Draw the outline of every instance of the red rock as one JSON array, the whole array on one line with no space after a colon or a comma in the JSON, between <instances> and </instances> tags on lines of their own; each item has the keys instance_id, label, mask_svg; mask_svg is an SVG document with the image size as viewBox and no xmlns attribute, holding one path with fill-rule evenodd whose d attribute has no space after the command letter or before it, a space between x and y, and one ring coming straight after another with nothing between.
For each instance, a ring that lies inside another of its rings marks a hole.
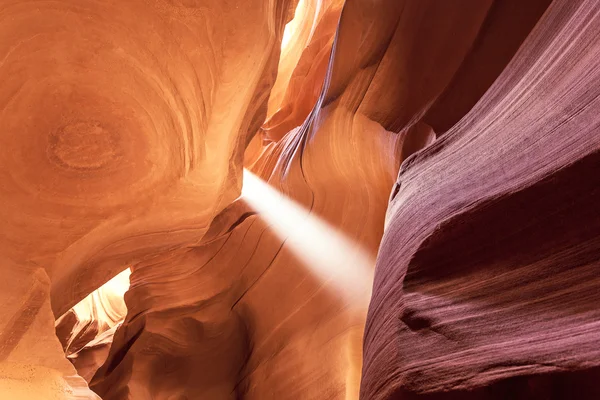
<instances>
[{"instance_id":1,"label":"red rock","mask_svg":"<svg viewBox=\"0 0 600 400\"><path fill-rule=\"evenodd\" d=\"M529 399L598 398L599 278L600 137L598 130L600 4L591 0L377 0L288 0L268 1L161 0L143 1L4 0L0 2L0 196L2 275L0 286L0 398L139 400L206 399ZM105 283L126 268L131 268L129 291L112 291Z\"/></svg>"},{"instance_id":2,"label":"red rock","mask_svg":"<svg viewBox=\"0 0 600 400\"><path fill-rule=\"evenodd\" d=\"M388 210L387 226L380 250L365 337L365 353L361 397L366 399L427 398L437 399L564 398L597 398L598 390L585 379L595 379L599 357L596 345L600 336L598 305L598 242L600 223L598 216L600 136L596 134L598 122L598 66L600 9L594 1L554 1L502 74L474 108L438 141L403 164L398 179L399 189Z\"/></svg>"}]
</instances>

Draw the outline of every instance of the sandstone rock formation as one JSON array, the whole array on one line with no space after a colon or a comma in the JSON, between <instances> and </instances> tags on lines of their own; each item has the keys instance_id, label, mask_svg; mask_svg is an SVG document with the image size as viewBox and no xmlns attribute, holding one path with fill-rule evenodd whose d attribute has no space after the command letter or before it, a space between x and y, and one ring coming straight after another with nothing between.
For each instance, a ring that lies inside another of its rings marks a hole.
<instances>
[{"instance_id":1,"label":"sandstone rock formation","mask_svg":"<svg viewBox=\"0 0 600 400\"><path fill-rule=\"evenodd\" d=\"M124 294L129 288L130 269L127 269L93 292L71 309L56 320L56 333L62 345L67 358L72 362L77 369L78 374L88 381L92 378L99 366L105 362L115 331L122 322L127 314L127 308L123 298Z\"/></svg>"},{"instance_id":2,"label":"sandstone rock formation","mask_svg":"<svg viewBox=\"0 0 600 400\"><path fill-rule=\"evenodd\" d=\"M498 399L597 398L599 300L600 168L599 104L600 4L592 0L278 0L274 1L156 0L148 1L0 0L0 103L0 253L4 280L0 284L0 398L139 400L154 399Z\"/></svg>"},{"instance_id":3,"label":"sandstone rock formation","mask_svg":"<svg viewBox=\"0 0 600 400\"><path fill-rule=\"evenodd\" d=\"M399 188L388 208L386 231L381 245L365 336L365 359L361 395L364 399L595 399L600 393L594 378L598 377L600 328L599 319L600 215L597 208L600 192L599 78L600 26L600 4L593 1L568 1L554 0L515 56L477 105L457 124L431 146L403 164L397 182Z\"/></svg>"},{"instance_id":4,"label":"sandstone rock formation","mask_svg":"<svg viewBox=\"0 0 600 400\"><path fill-rule=\"evenodd\" d=\"M57 317L129 265L200 241L214 217L240 194L243 150L264 119L270 87L274 81L284 26L293 13L295 2L284 0L265 4L261 1L227 2L176 0L138 1L35 1L1 0L0 5L0 74L3 84L0 90L0 182L0 217L3 223L0 243L5 279L26 281L36 267L43 269L50 279L51 307ZM17 319L29 303L27 291L7 293L2 322ZM16 357L12 347L20 340L11 325L2 326L7 342L0 345L10 357ZM44 364L44 352L13 360L24 368ZM31 329L31 319L18 320L19 330ZM37 307L39 318L51 318L50 309ZM55 360L57 370L69 367L62 356ZM59 341L48 328L45 333L56 347ZM11 264L20 275L10 274Z\"/></svg>"}]
</instances>

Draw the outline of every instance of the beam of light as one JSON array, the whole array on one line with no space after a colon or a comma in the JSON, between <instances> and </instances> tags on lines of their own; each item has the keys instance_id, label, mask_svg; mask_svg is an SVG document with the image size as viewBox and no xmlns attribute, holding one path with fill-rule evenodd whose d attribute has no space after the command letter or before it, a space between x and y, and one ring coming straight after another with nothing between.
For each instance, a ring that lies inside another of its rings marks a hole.
<instances>
[{"instance_id":1,"label":"beam of light","mask_svg":"<svg viewBox=\"0 0 600 400\"><path fill-rule=\"evenodd\" d=\"M285 244L310 272L322 281L332 286L341 297L348 301L366 304L370 296L372 281L373 269L375 262L374 256L365 250L357 243L352 241L339 231L272 187L249 171L244 170L244 181L242 191L242 198L261 215L279 237L285 240Z\"/></svg>"}]
</instances>

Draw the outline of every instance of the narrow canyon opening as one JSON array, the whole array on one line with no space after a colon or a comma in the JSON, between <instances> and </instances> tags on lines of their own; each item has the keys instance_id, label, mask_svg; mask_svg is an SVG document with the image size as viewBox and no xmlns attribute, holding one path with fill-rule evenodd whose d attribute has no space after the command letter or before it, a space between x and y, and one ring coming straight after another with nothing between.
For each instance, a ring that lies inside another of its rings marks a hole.
<instances>
[{"instance_id":1,"label":"narrow canyon opening","mask_svg":"<svg viewBox=\"0 0 600 400\"><path fill-rule=\"evenodd\" d=\"M55 324L56 332L67 358L75 367L79 375L89 383L96 372L106 359L116 330L123 322L127 313L127 308L124 297L125 293L129 289L131 270L127 268L90 294L68 311L57 319Z\"/></svg>"}]
</instances>

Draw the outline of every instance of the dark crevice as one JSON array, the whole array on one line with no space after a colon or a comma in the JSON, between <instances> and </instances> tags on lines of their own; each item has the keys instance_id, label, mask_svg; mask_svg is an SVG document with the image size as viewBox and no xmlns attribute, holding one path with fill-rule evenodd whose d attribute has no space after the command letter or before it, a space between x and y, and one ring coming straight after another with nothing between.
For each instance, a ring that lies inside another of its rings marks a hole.
<instances>
[{"instance_id":1,"label":"dark crevice","mask_svg":"<svg viewBox=\"0 0 600 400\"><path fill-rule=\"evenodd\" d=\"M130 339L113 354L111 355L107 365L106 364L106 369L103 373L104 376L107 376L111 374L125 357L128 352L138 339L141 335L145 329L145 322Z\"/></svg>"},{"instance_id":2,"label":"dark crevice","mask_svg":"<svg viewBox=\"0 0 600 400\"><path fill-rule=\"evenodd\" d=\"M429 328L433 325L433 321L429 318L421 316L414 310L406 309L401 316L400 319L411 331L420 331Z\"/></svg>"}]
</instances>

